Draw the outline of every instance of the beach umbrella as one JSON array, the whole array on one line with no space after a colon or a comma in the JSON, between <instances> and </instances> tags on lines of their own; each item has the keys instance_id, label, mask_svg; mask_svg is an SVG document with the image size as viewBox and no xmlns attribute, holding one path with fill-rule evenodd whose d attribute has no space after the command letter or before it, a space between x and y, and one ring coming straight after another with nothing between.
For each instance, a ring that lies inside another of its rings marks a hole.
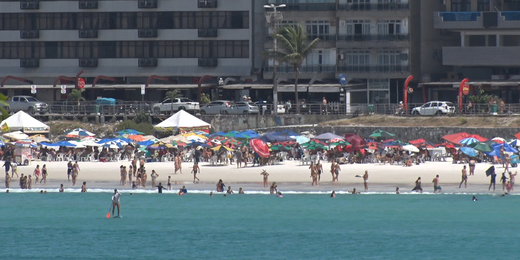
<instances>
[{"instance_id":1,"label":"beach umbrella","mask_svg":"<svg viewBox=\"0 0 520 260\"><path fill-rule=\"evenodd\" d=\"M78 145L68 141L61 141L59 142L53 143L41 142L40 144L44 146L59 147L69 147L74 148Z\"/></svg>"},{"instance_id":2,"label":"beach umbrella","mask_svg":"<svg viewBox=\"0 0 520 260\"><path fill-rule=\"evenodd\" d=\"M520 132L514 135L517 139L520 139Z\"/></svg>"},{"instance_id":3,"label":"beach umbrella","mask_svg":"<svg viewBox=\"0 0 520 260\"><path fill-rule=\"evenodd\" d=\"M377 130L373 132L369 137L375 139L389 139L394 137L396 135L391 133L390 133L386 131L381 130Z\"/></svg>"},{"instance_id":4,"label":"beach umbrella","mask_svg":"<svg viewBox=\"0 0 520 260\"><path fill-rule=\"evenodd\" d=\"M520 140L518 139L514 139L509 142L507 143L511 146L517 147L520 146Z\"/></svg>"},{"instance_id":5,"label":"beach umbrella","mask_svg":"<svg viewBox=\"0 0 520 260\"><path fill-rule=\"evenodd\" d=\"M419 152L419 150L416 146L412 145L406 145L402 146L402 149L406 151L415 152L415 153Z\"/></svg>"},{"instance_id":6,"label":"beach umbrella","mask_svg":"<svg viewBox=\"0 0 520 260\"><path fill-rule=\"evenodd\" d=\"M28 138L34 142L38 143L43 142L49 142L50 140L46 137L42 135L33 135Z\"/></svg>"},{"instance_id":7,"label":"beach umbrella","mask_svg":"<svg viewBox=\"0 0 520 260\"><path fill-rule=\"evenodd\" d=\"M414 145L418 145L428 142L424 139L414 139L416 140L411 140L407 142L411 144Z\"/></svg>"},{"instance_id":8,"label":"beach umbrella","mask_svg":"<svg viewBox=\"0 0 520 260\"><path fill-rule=\"evenodd\" d=\"M325 133L315 136L314 139L322 140L323 141L327 141L331 139L343 139L343 137L329 132L328 132L326 133Z\"/></svg>"},{"instance_id":9,"label":"beach umbrella","mask_svg":"<svg viewBox=\"0 0 520 260\"><path fill-rule=\"evenodd\" d=\"M470 147L462 147L461 146L460 151L463 153L471 157L475 157L479 155L478 154L476 150Z\"/></svg>"},{"instance_id":10,"label":"beach umbrella","mask_svg":"<svg viewBox=\"0 0 520 260\"><path fill-rule=\"evenodd\" d=\"M3 134L3 136L12 140L19 140L28 139L29 137L28 135L20 131L14 131L9 133Z\"/></svg>"},{"instance_id":11,"label":"beach umbrella","mask_svg":"<svg viewBox=\"0 0 520 260\"><path fill-rule=\"evenodd\" d=\"M142 135L145 133L132 129L126 129L122 130L114 133L121 135L127 134L128 135Z\"/></svg>"},{"instance_id":12,"label":"beach umbrella","mask_svg":"<svg viewBox=\"0 0 520 260\"><path fill-rule=\"evenodd\" d=\"M222 136L218 136L211 138L210 141L216 140L220 142L227 140L229 138Z\"/></svg>"},{"instance_id":13,"label":"beach umbrella","mask_svg":"<svg viewBox=\"0 0 520 260\"><path fill-rule=\"evenodd\" d=\"M287 151L291 150L291 148L287 146L283 145L283 143L275 143L277 144L273 144L270 148L270 150L275 151Z\"/></svg>"},{"instance_id":14,"label":"beach umbrella","mask_svg":"<svg viewBox=\"0 0 520 260\"><path fill-rule=\"evenodd\" d=\"M498 137L494 137L496 138L492 138L491 141L494 141L496 143L502 144L506 142L504 138Z\"/></svg>"},{"instance_id":15,"label":"beach umbrella","mask_svg":"<svg viewBox=\"0 0 520 260\"><path fill-rule=\"evenodd\" d=\"M164 138L160 139L160 141L167 143L174 141L180 141L185 143L189 143L190 141L184 136L179 135L175 136L171 136Z\"/></svg>"},{"instance_id":16,"label":"beach umbrella","mask_svg":"<svg viewBox=\"0 0 520 260\"><path fill-rule=\"evenodd\" d=\"M344 140L340 140L333 142L329 142L329 146L347 145L349 145L351 144Z\"/></svg>"},{"instance_id":17,"label":"beach umbrella","mask_svg":"<svg viewBox=\"0 0 520 260\"><path fill-rule=\"evenodd\" d=\"M119 143L112 141L108 142L105 142L102 146L106 148L116 149L121 148L123 148L123 146Z\"/></svg>"},{"instance_id":18,"label":"beach umbrella","mask_svg":"<svg viewBox=\"0 0 520 260\"><path fill-rule=\"evenodd\" d=\"M84 129L80 128L76 128L66 133L66 137L70 137L75 138L82 137L95 136L95 134Z\"/></svg>"},{"instance_id":19,"label":"beach umbrella","mask_svg":"<svg viewBox=\"0 0 520 260\"><path fill-rule=\"evenodd\" d=\"M459 141L465 138L472 137L476 139L480 142L483 142L489 140L479 135L473 134L469 134L465 132L459 132L461 133L457 133L443 136L442 138L450 142L455 143L459 143Z\"/></svg>"},{"instance_id":20,"label":"beach umbrella","mask_svg":"<svg viewBox=\"0 0 520 260\"><path fill-rule=\"evenodd\" d=\"M240 132L241 135L246 136L248 139L257 138L261 136L256 132L252 130L248 130Z\"/></svg>"},{"instance_id":21,"label":"beach umbrella","mask_svg":"<svg viewBox=\"0 0 520 260\"><path fill-rule=\"evenodd\" d=\"M345 140L350 143L351 143L353 148L361 147L366 144L365 138L364 140L361 136L360 136L356 134L346 134L345 136Z\"/></svg>"},{"instance_id":22,"label":"beach umbrella","mask_svg":"<svg viewBox=\"0 0 520 260\"><path fill-rule=\"evenodd\" d=\"M489 167L486 171L486 176L490 177L489 176L494 172L495 172L495 168L496 167L493 166Z\"/></svg>"},{"instance_id":23,"label":"beach umbrella","mask_svg":"<svg viewBox=\"0 0 520 260\"><path fill-rule=\"evenodd\" d=\"M491 144L483 142L479 142L477 143L473 143L469 145L471 147L475 149L476 150L484 152L492 152L494 150Z\"/></svg>"},{"instance_id":24,"label":"beach umbrella","mask_svg":"<svg viewBox=\"0 0 520 260\"><path fill-rule=\"evenodd\" d=\"M288 141L295 141L297 137L298 136L282 135L278 135L277 133L273 132L269 132L256 139L260 139L265 142L269 142Z\"/></svg>"},{"instance_id":25,"label":"beach umbrella","mask_svg":"<svg viewBox=\"0 0 520 260\"><path fill-rule=\"evenodd\" d=\"M141 141L145 141L146 139L141 135L128 135L128 139L130 139L134 141L140 142Z\"/></svg>"},{"instance_id":26,"label":"beach umbrella","mask_svg":"<svg viewBox=\"0 0 520 260\"><path fill-rule=\"evenodd\" d=\"M480 141L473 137L466 137L468 138L461 139L459 142L460 144L465 145L470 145L470 144L479 142Z\"/></svg>"},{"instance_id":27,"label":"beach umbrella","mask_svg":"<svg viewBox=\"0 0 520 260\"><path fill-rule=\"evenodd\" d=\"M137 143L138 145L147 147L148 146L152 145L156 142L149 140L145 140L147 141L142 141Z\"/></svg>"},{"instance_id":28,"label":"beach umbrella","mask_svg":"<svg viewBox=\"0 0 520 260\"><path fill-rule=\"evenodd\" d=\"M227 133L220 131L209 135L209 137L219 136L223 136Z\"/></svg>"},{"instance_id":29,"label":"beach umbrella","mask_svg":"<svg viewBox=\"0 0 520 260\"><path fill-rule=\"evenodd\" d=\"M239 146L243 143L233 138L228 138L230 139L227 139L223 141L222 142L221 140L222 144L227 145Z\"/></svg>"},{"instance_id":30,"label":"beach umbrella","mask_svg":"<svg viewBox=\"0 0 520 260\"><path fill-rule=\"evenodd\" d=\"M269 148L265 142L259 139L251 139L250 141L250 145L255 152L261 157L266 158L270 156Z\"/></svg>"},{"instance_id":31,"label":"beach umbrella","mask_svg":"<svg viewBox=\"0 0 520 260\"><path fill-rule=\"evenodd\" d=\"M296 142L300 144L306 143L310 141L310 138L303 136L299 136L296 138Z\"/></svg>"},{"instance_id":32,"label":"beach umbrella","mask_svg":"<svg viewBox=\"0 0 520 260\"><path fill-rule=\"evenodd\" d=\"M202 143L206 141L207 139L205 137L198 135L191 135L186 137L187 140L192 142L195 143Z\"/></svg>"},{"instance_id":33,"label":"beach umbrella","mask_svg":"<svg viewBox=\"0 0 520 260\"><path fill-rule=\"evenodd\" d=\"M162 149L173 148L173 145L162 142L158 142L154 144L148 146L147 149Z\"/></svg>"},{"instance_id":34,"label":"beach umbrella","mask_svg":"<svg viewBox=\"0 0 520 260\"><path fill-rule=\"evenodd\" d=\"M509 145L510 144L504 143L497 143L499 144L495 144L491 146L500 153L500 149L502 148L505 152L516 153L518 153L518 150Z\"/></svg>"},{"instance_id":35,"label":"beach umbrella","mask_svg":"<svg viewBox=\"0 0 520 260\"><path fill-rule=\"evenodd\" d=\"M233 149L228 147L224 145L221 145L211 148L211 150L223 152L221 151L233 151Z\"/></svg>"},{"instance_id":36,"label":"beach umbrella","mask_svg":"<svg viewBox=\"0 0 520 260\"><path fill-rule=\"evenodd\" d=\"M245 135L244 135L237 131L231 131L223 135L224 137L237 138L247 139L249 137Z\"/></svg>"},{"instance_id":37,"label":"beach umbrella","mask_svg":"<svg viewBox=\"0 0 520 260\"><path fill-rule=\"evenodd\" d=\"M175 146L179 146L183 147L188 145L184 142L180 141L172 141L172 142L171 144Z\"/></svg>"}]
</instances>

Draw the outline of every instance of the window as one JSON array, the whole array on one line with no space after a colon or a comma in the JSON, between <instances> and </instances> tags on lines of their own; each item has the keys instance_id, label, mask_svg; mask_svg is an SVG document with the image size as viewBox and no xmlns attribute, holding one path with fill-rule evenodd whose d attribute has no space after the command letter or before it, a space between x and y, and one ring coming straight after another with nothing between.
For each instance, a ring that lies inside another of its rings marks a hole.
<instances>
[{"instance_id":1,"label":"window","mask_svg":"<svg viewBox=\"0 0 520 260\"><path fill-rule=\"evenodd\" d=\"M322 40L327 40L329 33L330 22L328 21L307 21L306 24L306 30L309 38L311 39L318 38Z\"/></svg>"},{"instance_id":2,"label":"window","mask_svg":"<svg viewBox=\"0 0 520 260\"><path fill-rule=\"evenodd\" d=\"M478 0L477 5L477 11L491 11L490 8L490 0Z\"/></svg>"},{"instance_id":3,"label":"window","mask_svg":"<svg viewBox=\"0 0 520 260\"><path fill-rule=\"evenodd\" d=\"M451 11L454 12L467 12L471 11L471 0L452 0L451 5Z\"/></svg>"},{"instance_id":4,"label":"window","mask_svg":"<svg viewBox=\"0 0 520 260\"><path fill-rule=\"evenodd\" d=\"M345 64L348 65L369 65L370 63L370 55L369 51L349 51L345 52Z\"/></svg>"},{"instance_id":5,"label":"window","mask_svg":"<svg viewBox=\"0 0 520 260\"><path fill-rule=\"evenodd\" d=\"M369 35L370 33L370 20L348 20L346 21L347 35Z\"/></svg>"},{"instance_id":6,"label":"window","mask_svg":"<svg viewBox=\"0 0 520 260\"><path fill-rule=\"evenodd\" d=\"M378 35L388 35L388 34L392 35L401 34L401 20L378 20L377 25L378 31Z\"/></svg>"},{"instance_id":7,"label":"window","mask_svg":"<svg viewBox=\"0 0 520 260\"><path fill-rule=\"evenodd\" d=\"M401 71L401 55L402 55L400 51L378 51L377 54L377 70L381 72L392 72Z\"/></svg>"}]
</instances>

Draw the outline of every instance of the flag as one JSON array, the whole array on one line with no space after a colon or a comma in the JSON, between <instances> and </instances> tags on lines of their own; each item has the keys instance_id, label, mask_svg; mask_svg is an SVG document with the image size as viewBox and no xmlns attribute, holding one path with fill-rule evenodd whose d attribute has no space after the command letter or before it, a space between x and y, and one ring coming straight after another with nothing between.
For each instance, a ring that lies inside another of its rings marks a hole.
<instances>
[{"instance_id":1,"label":"flag","mask_svg":"<svg viewBox=\"0 0 520 260\"><path fill-rule=\"evenodd\" d=\"M8 125L5 121L4 124L3 123L0 127L0 130L3 132L10 132L10 130Z\"/></svg>"}]
</instances>

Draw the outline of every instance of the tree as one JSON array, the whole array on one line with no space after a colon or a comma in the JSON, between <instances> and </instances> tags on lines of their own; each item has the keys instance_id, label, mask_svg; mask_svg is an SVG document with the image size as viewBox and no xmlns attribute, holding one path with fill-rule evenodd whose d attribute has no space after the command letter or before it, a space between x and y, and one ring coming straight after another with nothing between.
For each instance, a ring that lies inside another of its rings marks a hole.
<instances>
[{"instance_id":1,"label":"tree","mask_svg":"<svg viewBox=\"0 0 520 260\"><path fill-rule=\"evenodd\" d=\"M307 34L301 25L297 24L296 26L286 26L279 29L277 33L272 36L277 39L280 48L276 51L268 51L266 54L267 57L290 65L293 67L295 74L295 102L298 115L300 112L300 107L297 86L299 77L300 69L307 56L313 51L320 39L316 38L310 42L309 42Z\"/></svg>"},{"instance_id":2,"label":"tree","mask_svg":"<svg viewBox=\"0 0 520 260\"><path fill-rule=\"evenodd\" d=\"M207 104L211 102L211 100L208 94L204 93L202 93L201 96L201 102L199 103L203 104Z\"/></svg>"},{"instance_id":3,"label":"tree","mask_svg":"<svg viewBox=\"0 0 520 260\"><path fill-rule=\"evenodd\" d=\"M7 118L8 118L10 111L9 105L8 102L8 97L0 93L0 120L2 121Z\"/></svg>"},{"instance_id":4,"label":"tree","mask_svg":"<svg viewBox=\"0 0 520 260\"><path fill-rule=\"evenodd\" d=\"M171 104L171 112L173 115L173 103L175 99L182 96L179 89L174 89L166 92L165 97L170 100Z\"/></svg>"},{"instance_id":5,"label":"tree","mask_svg":"<svg viewBox=\"0 0 520 260\"><path fill-rule=\"evenodd\" d=\"M69 94L68 96L68 100L74 101L78 101L77 102L78 107L80 105L80 101L84 101L86 100L82 95L84 91L84 89L73 89Z\"/></svg>"}]
</instances>

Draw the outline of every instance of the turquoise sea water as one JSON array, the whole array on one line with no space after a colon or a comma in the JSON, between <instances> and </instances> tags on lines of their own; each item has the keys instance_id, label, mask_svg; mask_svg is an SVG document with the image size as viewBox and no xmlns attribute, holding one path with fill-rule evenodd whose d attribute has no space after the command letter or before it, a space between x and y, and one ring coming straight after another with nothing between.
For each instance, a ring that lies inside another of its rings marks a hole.
<instances>
[{"instance_id":1,"label":"turquoise sea water","mask_svg":"<svg viewBox=\"0 0 520 260\"><path fill-rule=\"evenodd\" d=\"M333 199L328 195L306 194L286 194L282 199L271 195L224 195L191 194L180 196L169 194L122 194L122 219L105 219L110 206L111 193L18 193L0 194L0 216L2 259L370 259L516 259L519 254L517 242L520 237L518 220L520 196L505 196L477 195L479 201L473 202L470 195L391 195L387 194L357 195L339 195Z\"/></svg>"}]
</instances>

